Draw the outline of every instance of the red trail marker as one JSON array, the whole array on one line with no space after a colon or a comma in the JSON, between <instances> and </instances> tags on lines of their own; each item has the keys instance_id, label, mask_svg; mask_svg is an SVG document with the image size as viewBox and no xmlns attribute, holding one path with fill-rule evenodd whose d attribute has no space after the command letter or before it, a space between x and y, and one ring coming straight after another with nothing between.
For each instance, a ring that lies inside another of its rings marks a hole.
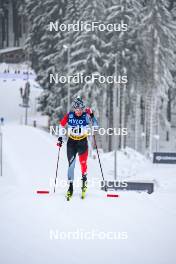
<instances>
[{"instance_id":1,"label":"red trail marker","mask_svg":"<svg viewBox=\"0 0 176 264\"><path fill-rule=\"evenodd\" d=\"M49 191L43 190L37 190L37 194L49 194Z\"/></svg>"},{"instance_id":2,"label":"red trail marker","mask_svg":"<svg viewBox=\"0 0 176 264\"><path fill-rule=\"evenodd\" d=\"M107 194L107 197L110 198L116 198L121 197L117 194Z\"/></svg>"}]
</instances>

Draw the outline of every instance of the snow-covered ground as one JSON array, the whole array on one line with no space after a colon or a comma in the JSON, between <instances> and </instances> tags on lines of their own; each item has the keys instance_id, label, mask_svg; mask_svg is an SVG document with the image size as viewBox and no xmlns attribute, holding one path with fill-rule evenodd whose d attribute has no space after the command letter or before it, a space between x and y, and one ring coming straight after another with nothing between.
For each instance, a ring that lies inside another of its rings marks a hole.
<instances>
[{"instance_id":1,"label":"snow-covered ground","mask_svg":"<svg viewBox=\"0 0 176 264\"><path fill-rule=\"evenodd\" d=\"M176 242L176 233L175 229L176 217L176 165L154 165L138 153L130 149L117 153L118 176L121 180L130 177L134 179L147 179L155 181L155 192L151 194L134 192L118 192L120 198L107 198L106 193L100 190L98 185L91 183L101 181L101 175L97 159L89 158L89 186L86 200L80 200L80 185L75 186L74 198L69 202L65 200L65 195L67 188L66 184L67 164L65 143L61 150L58 173L58 184L55 195L52 191L58 152L56 145L56 138L41 130L29 126L19 125L19 112L16 106L18 101L18 82L12 82L7 89L6 82L0 82L0 110L9 122L2 127L3 139L3 175L0 179L0 212L1 216L0 225L0 263L7 264L19 264L28 263L37 264L62 263L87 264L92 263L149 264L176 264L175 246ZM113 179L113 153L101 154L102 164L106 179ZM81 174L78 161L75 170L75 181L79 183ZM50 195L37 195L36 190L50 190Z\"/></svg>"},{"instance_id":2,"label":"snow-covered ground","mask_svg":"<svg viewBox=\"0 0 176 264\"><path fill-rule=\"evenodd\" d=\"M55 138L42 131L34 128L17 125L7 125L2 128L3 133L4 161L3 176L0 180L1 218L0 231L1 235L0 250L0 263L55 263L59 262L64 263L98 263L112 263L117 261L121 263L169 263L174 264L176 260L176 255L174 250L176 241L175 232L176 212L175 197L175 170L173 166L149 165L148 170L145 166L144 175L154 176L158 184L156 192L151 195L140 193L121 192L118 199L106 198L106 194L95 187L89 188L87 197L83 202L80 198L80 187L76 188L74 197L70 203L65 200L66 185L60 184L56 190L56 194L53 194L53 189L50 185L55 176L55 170L58 150L55 144ZM84 239L55 239L51 237L52 233L62 232L66 236L70 232L77 232L78 237L87 232L95 233L104 232L103 236L111 232L118 233L120 237L116 240L100 239ZM63 182L66 178L67 164L64 146L61 150L61 157L59 165L59 182ZM89 159L89 182L93 178L101 179L97 160ZM101 155L104 168L112 166L113 162L110 158L105 161L105 157ZM37 195L36 190L50 190L50 195ZM77 162L76 171L76 180L80 178L79 166Z\"/></svg>"}]
</instances>

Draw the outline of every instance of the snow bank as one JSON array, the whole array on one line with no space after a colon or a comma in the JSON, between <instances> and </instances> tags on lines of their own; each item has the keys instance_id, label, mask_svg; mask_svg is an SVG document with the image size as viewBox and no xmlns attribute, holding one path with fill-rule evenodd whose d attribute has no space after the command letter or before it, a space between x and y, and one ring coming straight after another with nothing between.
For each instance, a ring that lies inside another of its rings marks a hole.
<instances>
[{"instance_id":1,"label":"snow bank","mask_svg":"<svg viewBox=\"0 0 176 264\"><path fill-rule=\"evenodd\" d=\"M147 159L141 154L134 150L130 148L126 148L125 150L116 152L117 154L117 180L123 180L128 178L133 179L137 176L138 176L138 180L143 179L144 181L145 177L142 176L142 173L139 177L140 171L146 168L146 167L151 165L151 162ZM108 175L108 180L113 180L114 178L114 158L115 154L114 151L113 152L105 153L100 155L103 163L107 165L105 167L104 165L105 175Z\"/></svg>"}]
</instances>

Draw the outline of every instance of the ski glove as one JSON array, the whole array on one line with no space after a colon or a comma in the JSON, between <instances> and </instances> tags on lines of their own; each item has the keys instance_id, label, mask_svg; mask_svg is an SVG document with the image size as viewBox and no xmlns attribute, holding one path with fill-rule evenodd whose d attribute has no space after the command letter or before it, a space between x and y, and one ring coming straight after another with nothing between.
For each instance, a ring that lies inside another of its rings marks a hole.
<instances>
[{"instance_id":1,"label":"ski glove","mask_svg":"<svg viewBox=\"0 0 176 264\"><path fill-rule=\"evenodd\" d=\"M93 112L91 108L87 107L86 110L86 114L87 112L88 116L89 114L92 119L94 116Z\"/></svg>"},{"instance_id":2,"label":"ski glove","mask_svg":"<svg viewBox=\"0 0 176 264\"><path fill-rule=\"evenodd\" d=\"M63 141L62 137L59 137L58 140L57 145L58 147L62 147Z\"/></svg>"}]
</instances>

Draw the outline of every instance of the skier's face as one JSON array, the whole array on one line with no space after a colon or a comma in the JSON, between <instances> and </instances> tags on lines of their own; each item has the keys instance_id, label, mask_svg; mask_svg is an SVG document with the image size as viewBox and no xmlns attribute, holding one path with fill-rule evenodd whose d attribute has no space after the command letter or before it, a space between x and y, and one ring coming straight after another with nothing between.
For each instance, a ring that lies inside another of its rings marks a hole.
<instances>
[{"instance_id":1,"label":"skier's face","mask_svg":"<svg viewBox=\"0 0 176 264\"><path fill-rule=\"evenodd\" d=\"M82 115L83 111L81 108L77 108L76 110L75 108L75 115L79 117L80 116Z\"/></svg>"}]
</instances>

